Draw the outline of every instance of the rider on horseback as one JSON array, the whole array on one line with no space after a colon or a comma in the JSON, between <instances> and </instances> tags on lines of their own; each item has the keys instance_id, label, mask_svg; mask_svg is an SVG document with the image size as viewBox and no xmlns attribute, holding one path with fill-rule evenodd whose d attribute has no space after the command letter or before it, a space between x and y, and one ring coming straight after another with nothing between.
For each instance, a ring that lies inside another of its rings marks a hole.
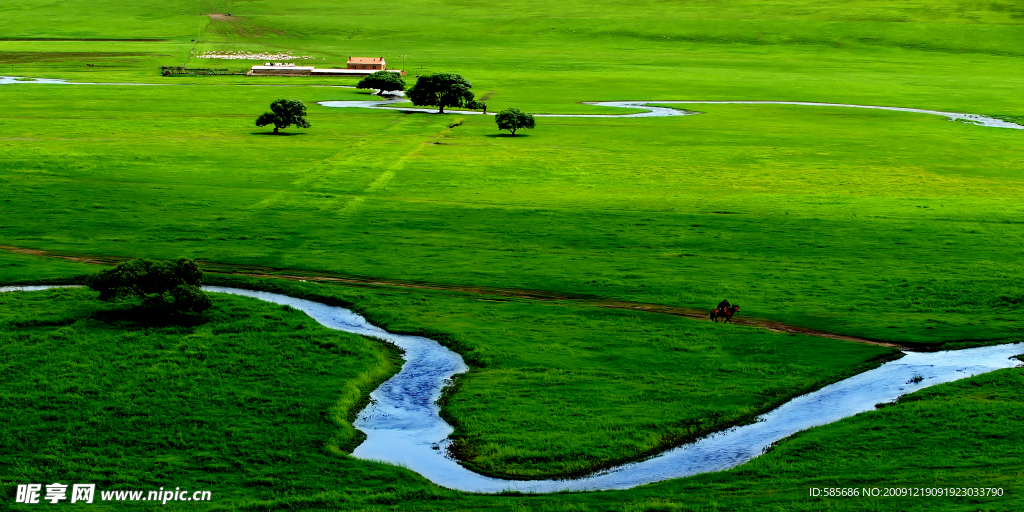
<instances>
[{"instance_id":1,"label":"rider on horseback","mask_svg":"<svg viewBox=\"0 0 1024 512\"><path fill-rule=\"evenodd\" d=\"M710 319L717 322L720 319L726 322L731 323L733 317L740 308L736 305L732 305L726 300L724 300L718 304L717 308L712 310L710 313Z\"/></svg>"}]
</instances>

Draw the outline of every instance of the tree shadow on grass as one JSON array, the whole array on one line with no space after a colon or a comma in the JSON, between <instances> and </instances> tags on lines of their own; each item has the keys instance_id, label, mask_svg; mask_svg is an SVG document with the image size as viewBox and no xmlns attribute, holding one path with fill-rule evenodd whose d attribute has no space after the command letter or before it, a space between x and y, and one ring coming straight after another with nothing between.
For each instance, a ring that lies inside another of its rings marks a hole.
<instances>
[{"instance_id":1,"label":"tree shadow on grass","mask_svg":"<svg viewBox=\"0 0 1024 512\"><path fill-rule=\"evenodd\" d=\"M489 134L485 136L492 138L525 138L530 136L530 135L522 133L517 134L513 136L512 134L504 133L500 133L496 134Z\"/></svg>"},{"instance_id":2,"label":"tree shadow on grass","mask_svg":"<svg viewBox=\"0 0 1024 512\"><path fill-rule=\"evenodd\" d=\"M167 313L150 310L137 305L118 305L113 308L96 311L91 315L93 319L109 324L125 328L138 327L195 327L209 322L208 317L176 313Z\"/></svg>"},{"instance_id":3,"label":"tree shadow on grass","mask_svg":"<svg viewBox=\"0 0 1024 512\"><path fill-rule=\"evenodd\" d=\"M306 135L306 133L300 132L282 132L276 133L272 132L251 132L251 134L256 135L262 135L283 136L287 136Z\"/></svg>"}]
</instances>

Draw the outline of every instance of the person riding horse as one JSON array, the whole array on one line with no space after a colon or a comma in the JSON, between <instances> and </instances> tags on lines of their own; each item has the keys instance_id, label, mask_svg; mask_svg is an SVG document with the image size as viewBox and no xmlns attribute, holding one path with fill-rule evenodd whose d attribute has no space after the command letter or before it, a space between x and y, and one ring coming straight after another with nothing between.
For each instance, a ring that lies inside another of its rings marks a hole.
<instances>
[{"instance_id":1,"label":"person riding horse","mask_svg":"<svg viewBox=\"0 0 1024 512\"><path fill-rule=\"evenodd\" d=\"M718 304L717 308L712 310L710 313L710 319L717 322L719 319L723 319L723 321L731 323L731 320L734 314L739 310L739 306L732 305L726 300L724 300Z\"/></svg>"}]
</instances>

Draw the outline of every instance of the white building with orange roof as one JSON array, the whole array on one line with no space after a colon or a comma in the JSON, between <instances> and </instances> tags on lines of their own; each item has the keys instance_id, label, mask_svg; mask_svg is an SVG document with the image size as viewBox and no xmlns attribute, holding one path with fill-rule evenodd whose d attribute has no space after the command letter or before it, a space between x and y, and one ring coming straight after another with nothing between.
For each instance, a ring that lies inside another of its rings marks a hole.
<instances>
[{"instance_id":1,"label":"white building with orange roof","mask_svg":"<svg viewBox=\"0 0 1024 512\"><path fill-rule=\"evenodd\" d=\"M385 59L382 57L378 58L360 57L349 57L347 64L348 69L384 70L386 69Z\"/></svg>"}]
</instances>

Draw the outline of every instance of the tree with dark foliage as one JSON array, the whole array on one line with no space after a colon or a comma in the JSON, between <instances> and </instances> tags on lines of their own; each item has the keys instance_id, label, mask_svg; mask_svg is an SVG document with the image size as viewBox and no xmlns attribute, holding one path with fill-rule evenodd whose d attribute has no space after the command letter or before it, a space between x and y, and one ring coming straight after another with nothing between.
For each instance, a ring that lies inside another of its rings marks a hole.
<instances>
[{"instance_id":1,"label":"tree with dark foliage","mask_svg":"<svg viewBox=\"0 0 1024 512\"><path fill-rule=\"evenodd\" d=\"M514 137L517 130L522 128L533 129L535 125L534 115L522 112L518 108L512 107L499 112L495 117L499 130L509 130Z\"/></svg>"},{"instance_id":2,"label":"tree with dark foliage","mask_svg":"<svg viewBox=\"0 0 1024 512\"><path fill-rule=\"evenodd\" d=\"M396 73L382 70L368 75L359 82L356 87L360 89L374 89L378 90L378 95L383 96L386 91L405 91L405 81Z\"/></svg>"},{"instance_id":3,"label":"tree with dark foliage","mask_svg":"<svg viewBox=\"0 0 1024 512\"><path fill-rule=\"evenodd\" d=\"M303 102L299 100L293 100L281 99L270 104L271 112L266 112L259 117L256 122L257 127L261 127L273 124L275 134L279 134L279 129L288 127L293 125L303 128L308 128L312 125L306 120L306 108Z\"/></svg>"},{"instance_id":4,"label":"tree with dark foliage","mask_svg":"<svg viewBox=\"0 0 1024 512\"><path fill-rule=\"evenodd\" d=\"M471 85L467 80L460 75L451 73L440 73L438 74L420 76L416 83L408 92L408 96L415 106L439 106L439 113L443 114L446 107L460 107L474 101L474 93L470 91Z\"/></svg>"},{"instance_id":5,"label":"tree with dark foliage","mask_svg":"<svg viewBox=\"0 0 1024 512\"><path fill-rule=\"evenodd\" d=\"M182 258L174 262L157 262L146 259L138 259L123 263L112 269L104 270L88 278L86 283L89 288L100 292L100 299L106 301L142 298L141 308L147 311L160 314L199 314L212 306L212 301L200 288L203 274L194 260Z\"/></svg>"}]
</instances>

